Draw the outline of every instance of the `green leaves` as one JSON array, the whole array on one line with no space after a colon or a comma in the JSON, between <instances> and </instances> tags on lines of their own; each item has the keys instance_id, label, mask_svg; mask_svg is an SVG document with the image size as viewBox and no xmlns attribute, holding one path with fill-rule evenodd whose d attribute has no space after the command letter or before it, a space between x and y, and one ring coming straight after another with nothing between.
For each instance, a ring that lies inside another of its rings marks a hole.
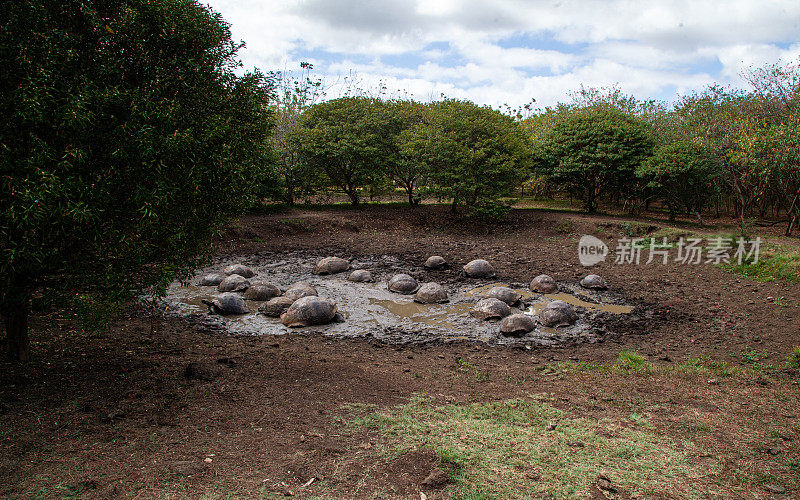
<instances>
[{"instance_id":1,"label":"green leaves","mask_svg":"<svg viewBox=\"0 0 800 500\"><path fill-rule=\"evenodd\" d=\"M650 154L655 142L645 123L614 109L586 109L581 112L568 115L555 123L539 153L539 164L549 171L552 181L583 201L585 209L590 212L595 210L599 199L618 199L632 192L632 182L634 170Z\"/></svg>"},{"instance_id":2,"label":"green leaves","mask_svg":"<svg viewBox=\"0 0 800 500\"><path fill-rule=\"evenodd\" d=\"M467 101L445 100L427 106L421 121L404 132L401 150L406 161L423 165L429 181L429 190L438 197L452 200L454 210L460 205L472 207L494 203L504 196L526 176L529 166L529 148L521 129L511 118L487 107L481 107Z\"/></svg>"},{"instance_id":3,"label":"green leaves","mask_svg":"<svg viewBox=\"0 0 800 500\"><path fill-rule=\"evenodd\" d=\"M271 81L259 73L235 75L237 44L231 40L229 28L215 12L192 0L157 0L65 1L35 0L5 4L0 37L0 53L6 63L0 69L0 106L6 118L0 125L0 277L0 306L20 295L28 296L46 282L45 293L65 297L86 296L120 301L151 287L163 289L164 284L192 269L207 247L210 235L225 221L249 206L255 184L270 153L266 138L275 118L268 106L272 94Z\"/></svg>"},{"instance_id":4,"label":"green leaves","mask_svg":"<svg viewBox=\"0 0 800 500\"><path fill-rule=\"evenodd\" d=\"M343 97L318 104L308 110L300 135L301 152L309 166L325 176L331 184L348 196L353 205L358 205L360 198L360 190L373 183L379 182L384 176L390 162L396 161L394 138L401 127L398 115L388 112L387 104L379 100L363 97Z\"/></svg>"}]
</instances>

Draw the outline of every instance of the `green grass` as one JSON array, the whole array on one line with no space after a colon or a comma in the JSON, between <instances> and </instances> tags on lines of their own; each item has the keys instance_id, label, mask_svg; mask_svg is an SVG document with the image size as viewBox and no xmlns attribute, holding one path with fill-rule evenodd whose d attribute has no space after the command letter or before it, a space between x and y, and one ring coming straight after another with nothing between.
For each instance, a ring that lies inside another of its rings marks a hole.
<instances>
[{"instance_id":1,"label":"green grass","mask_svg":"<svg viewBox=\"0 0 800 500\"><path fill-rule=\"evenodd\" d=\"M800 369L800 346L793 346L792 351L786 358L786 363L788 368Z\"/></svg>"},{"instance_id":2,"label":"green grass","mask_svg":"<svg viewBox=\"0 0 800 500\"><path fill-rule=\"evenodd\" d=\"M758 263L736 263L724 264L720 266L727 271L749 277L761 282L780 280L796 283L800 283L800 248L790 245L767 243L762 243L760 250L760 257Z\"/></svg>"},{"instance_id":3,"label":"green grass","mask_svg":"<svg viewBox=\"0 0 800 500\"><path fill-rule=\"evenodd\" d=\"M719 464L713 459L702 461L695 458L697 449L685 440L678 443L657 434L645 415L634 414L624 422L570 418L563 412L542 401L517 399L493 402L438 406L426 395L416 395L408 404L370 412L357 418L355 425L378 429L387 440L379 452L388 459L416 449L429 449L437 454L450 472L454 498L537 498L549 493L558 498L585 498L590 486L601 472L610 475L615 485L635 495L652 497L693 498L701 490L696 483L719 469ZM546 430L550 422L557 423L555 430Z\"/></svg>"},{"instance_id":4,"label":"green grass","mask_svg":"<svg viewBox=\"0 0 800 500\"><path fill-rule=\"evenodd\" d=\"M575 224L573 219L567 218L563 218L554 227L556 231L561 233L568 234L575 232Z\"/></svg>"},{"instance_id":5,"label":"green grass","mask_svg":"<svg viewBox=\"0 0 800 500\"><path fill-rule=\"evenodd\" d=\"M637 352L633 351L622 351L618 356L618 360L615 366L618 370L630 372L633 371L651 371L654 369L653 365Z\"/></svg>"}]
</instances>

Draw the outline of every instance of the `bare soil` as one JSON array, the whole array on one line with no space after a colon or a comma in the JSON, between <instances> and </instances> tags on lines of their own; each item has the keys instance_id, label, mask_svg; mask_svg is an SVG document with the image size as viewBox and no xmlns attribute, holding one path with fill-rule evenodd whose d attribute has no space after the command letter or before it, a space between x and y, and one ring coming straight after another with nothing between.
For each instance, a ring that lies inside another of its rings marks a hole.
<instances>
[{"instance_id":1,"label":"bare soil","mask_svg":"<svg viewBox=\"0 0 800 500\"><path fill-rule=\"evenodd\" d=\"M369 404L384 407L404 403L416 392L426 392L442 403L494 400L548 393L556 406L572 415L593 418L619 417L645 407L660 433L689 441L726 464L715 497L796 498L800 495L800 393L797 370L751 371L732 377L713 377L702 374L604 374L576 371L554 376L546 367L556 361L613 363L622 350L639 352L655 365L671 366L701 356L742 366L744 353L757 352L761 363L779 364L800 340L800 286L781 282L758 283L710 265L618 265L608 262L591 269L611 283L611 290L653 314L621 316L611 335L598 344L578 343L558 347L490 346L477 342L393 344L373 339L335 339L302 331L280 336L231 336L201 328L196 322L131 308L103 334L83 334L72 315L64 311L32 316L32 361L25 365L0 364L0 497L178 498L285 495L348 498L398 497L450 497L448 485L421 485L441 465L437 456L423 450L386 461L374 453L381 436L348 427L348 404ZM421 262L437 253L458 267L477 257L492 261L500 281L526 282L544 272L560 280L580 280L587 272L577 260L577 241L581 234L594 234L608 242L621 235L619 219L516 209L501 223L485 224L450 215L445 207L425 206L416 208L372 207L362 210L297 210L243 217L228 229L217 244L220 257L295 251L352 258L385 255ZM432 280L451 278L451 270L431 272ZM484 375L478 379L461 369L466 363ZM782 485L784 493L770 493L768 485ZM698 497L708 496L699 485Z\"/></svg>"}]
</instances>

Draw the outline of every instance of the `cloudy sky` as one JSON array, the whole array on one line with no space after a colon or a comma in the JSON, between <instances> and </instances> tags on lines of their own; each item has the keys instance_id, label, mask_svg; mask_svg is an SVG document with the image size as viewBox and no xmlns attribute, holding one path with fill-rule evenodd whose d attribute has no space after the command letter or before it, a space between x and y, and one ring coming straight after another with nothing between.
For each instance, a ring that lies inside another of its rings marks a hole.
<instances>
[{"instance_id":1,"label":"cloudy sky","mask_svg":"<svg viewBox=\"0 0 800 500\"><path fill-rule=\"evenodd\" d=\"M676 96L714 82L744 87L739 75L746 67L768 63L797 61L800 56L800 0L635 1L631 0L556 0L552 1L476 0L212 0L208 3L231 24L234 38L246 42L247 47L241 54L245 66L271 70L294 70L302 60L313 63L315 72L331 83L333 94L342 90L351 75L374 92L381 81L391 93L427 100L443 94L449 97L466 98L482 104L519 106L535 98L538 107L566 100L569 93L581 87L617 87L640 98L674 100Z\"/></svg>"}]
</instances>

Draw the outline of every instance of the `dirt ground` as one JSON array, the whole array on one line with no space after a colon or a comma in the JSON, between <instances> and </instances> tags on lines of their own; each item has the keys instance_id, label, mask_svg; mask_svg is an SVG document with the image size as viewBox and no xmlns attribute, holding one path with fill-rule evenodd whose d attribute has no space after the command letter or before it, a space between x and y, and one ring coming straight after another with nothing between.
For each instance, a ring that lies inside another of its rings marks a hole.
<instances>
[{"instance_id":1,"label":"dirt ground","mask_svg":"<svg viewBox=\"0 0 800 500\"><path fill-rule=\"evenodd\" d=\"M748 371L730 377L693 373L675 375L667 372L603 374L578 370L557 373L547 368L558 362L612 364L622 351L636 351L656 366L675 366L700 356L742 367L755 357L760 365L780 364L800 340L800 286L783 282L759 283L710 265L616 265L609 261L592 269L629 301L653 313L620 318L605 342L550 348L491 347L478 343L389 344L367 339L333 339L300 331L284 336L234 337L210 332L183 318L163 318L138 309L129 310L105 333L85 335L67 312L33 315L31 328L33 361L23 366L0 364L0 497L176 498L255 497L396 498L451 497L451 485L420 485L440 460L424 450L387 461L373 451L382 438L374 431L347 428L347 404L369 404L381 408L405 403L414 393L425 392L443 404L507 399L547 393L556 406L571 415L596 419L619 416L645 407L660 434L690 441L726 466L711 496L709 484L697 484L697 498L800 498L800 378L796 370ZM609 242L621 236L621 221L608 217L525 210L512 211L503 223L482 224L451 216L443 206L373 207L362 210L298 210L242 217L218 241L220 256L293 251L352 258L367 255L392 255L414 262L438 253L457 267L477 257L491 260L501 281L525 282L544 272L560 280L578 280L587 273L577 260L577 239L591 233ZM484 375L477 379L459 368L465 365ZM777 235L777 230L764 229L764 237Z\"/></svg>"}]
</instances>

